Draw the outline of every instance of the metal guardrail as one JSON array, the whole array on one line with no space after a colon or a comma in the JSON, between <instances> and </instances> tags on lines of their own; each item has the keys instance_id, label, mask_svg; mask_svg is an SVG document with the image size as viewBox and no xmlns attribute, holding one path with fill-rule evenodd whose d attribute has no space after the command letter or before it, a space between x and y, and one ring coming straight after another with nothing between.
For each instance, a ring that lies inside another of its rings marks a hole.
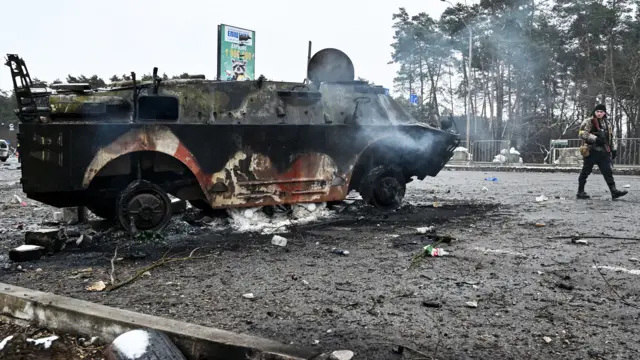
<instances>
[{"instance_id":1,"label":"metal guardrail","mask_svg":"<svg viewBox=\"0 0 640 360\"><path fill-rule=\"evenodd\" d=\"M476 140L471 142L470 148L466 146L466 141L461 141L459 146L468 150L470 155L459 153L455 154L451 162L459 164L463 163L470 164L497 165L508 166L519 165L520 158L523 156L518 153L510 154L511 150L511 142L508 140ZM583 143L582 139L555 139L550 142L549 155L544 162L536 163L529 163L526 165L537 166L579 167L582 166L583 159L578 149ZM626 138L622 139L617 139L618 150L616 159L612 162L614 166L634 167L636 166L640 167L640 138Z\"/></svg>"},{"instance_id":2,"label":"metal guardrail","mask_svg":"<svg viewBox=\"0 0 640 360\"><path fill-rule=\"evenodd\" d=\"M583 144L583 139L556 139L551 141L550 146L550 165L565 166L574 166L582 164L582 158L579 153L579 147ZM627 166L640 166L640 138L627 138L623 139L617 139L617 158L613 161L614 165Z\"/></svg>"}]
</instances>

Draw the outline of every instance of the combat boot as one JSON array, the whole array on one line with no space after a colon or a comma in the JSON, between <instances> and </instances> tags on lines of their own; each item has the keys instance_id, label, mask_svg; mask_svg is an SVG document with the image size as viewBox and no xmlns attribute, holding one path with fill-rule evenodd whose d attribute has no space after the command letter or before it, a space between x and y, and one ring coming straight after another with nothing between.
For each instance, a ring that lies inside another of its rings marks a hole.
<instances>
[{"instance_id":1,"label":"combat boot","mask_svg":"<svg viewBox=\"0 0 640 360\"><path fill-rule=\"evenodd\" d=\"M621 191L616 188L614 184L613 186L610 187L610 189L612 197L614 200L627 194L629 192L627 191Z\"/></svg>"},{"instance_id":2,"label":"combat boot","mask_svg":"<svg viewBox=\"0 0 640 360\"><path fill-rule=\"evenodd\" d=\"M577 199L590 199L590 197L584 190L582 191L578 191L577 195L576 196Z\"/></svg>"},{"instance_id":3,"label":"combat boot","mask_svg":"<svg viewBox=\"0 0 640 360\"><path fill-rule=\"evenodd\" d=\"M581 181L579 181L578 191L576 197L578 199L590 199L590 196L584 191L585 185L585 183Z\"/></svg>"}]
</instances>

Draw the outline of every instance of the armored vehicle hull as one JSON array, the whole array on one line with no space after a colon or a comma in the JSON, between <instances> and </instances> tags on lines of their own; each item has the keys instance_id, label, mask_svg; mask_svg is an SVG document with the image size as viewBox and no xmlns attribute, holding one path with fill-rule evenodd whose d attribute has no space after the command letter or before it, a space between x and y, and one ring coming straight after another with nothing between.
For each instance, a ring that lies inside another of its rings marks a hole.
<instances>
[{"instance_id":1,"label":"armored vehicle hull","mask_svg":"<svg viewBox=\"0 0 640 360\"><path fill-rule=\"evenodd\" d=\"M18 104L33 104L17 109L21 120L18 137L22 156L22 187L28 197L56 207L86 206L100 217L118 218L125 229L160 230L171 216L168 193L203 209L218 209L343 200L352 189L358 191L366 201L381 209L395 209L401 204L406 184L414 177L436 176L451 157L459 141L456 134L419 123L379 88L351 80L315 83L289 83L260 80L240 82L210 81L198 79L176 80L138 84L135 80L106 89L90 90L77 85L60 89L40 98L16 84L16 95L24 94Z\"/></svg>"}]
</instances>

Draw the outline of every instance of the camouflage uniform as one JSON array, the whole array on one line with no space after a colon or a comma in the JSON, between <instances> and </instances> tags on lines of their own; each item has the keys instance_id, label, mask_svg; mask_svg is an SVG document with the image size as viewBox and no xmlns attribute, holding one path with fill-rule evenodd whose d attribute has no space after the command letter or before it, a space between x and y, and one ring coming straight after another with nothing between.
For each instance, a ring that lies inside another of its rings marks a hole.
<instances>
[{"instance_id":1,"label":"camouflage uniform","mask_svg":"<svg viewBox=\"0 0 640 360\"><path fill-rule=\"evenodd\" d=\"M583 199L589 198L584 189L587 178L591 173L594 165L598 166L611 192L613 200L624 195L628 192L617 190L613 176L612 169L612 160L617 156L617 144L614 138L611 124L605 115L603 118L599 119L595 116L595 111L599 110L606 111L605 105L599 105L595 108L593 116L583 121L579 130L579 136L583 141L589 152L588 156L584 157L583 167L578 179L579 187L577 197ZM597 122L598 126L594 126Z\"/></svg>"}]
</instances>

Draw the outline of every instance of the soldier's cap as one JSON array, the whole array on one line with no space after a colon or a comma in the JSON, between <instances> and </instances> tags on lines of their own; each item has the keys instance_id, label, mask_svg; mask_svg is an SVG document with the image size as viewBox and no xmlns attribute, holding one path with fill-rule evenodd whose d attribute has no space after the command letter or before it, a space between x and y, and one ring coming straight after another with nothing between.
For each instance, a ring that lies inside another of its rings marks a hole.
<instances>
[{"instance_id":1,"label":"soldier's cap","mask_svg":"<svg viewBox=\"0 0 640 360\"><path fill-rule=\"evenodd\" d=\"M604 104L600 104L596 105L594 109L594 113L599 110L606 112L606 105Z\"/></svg>"}]
</instances>

